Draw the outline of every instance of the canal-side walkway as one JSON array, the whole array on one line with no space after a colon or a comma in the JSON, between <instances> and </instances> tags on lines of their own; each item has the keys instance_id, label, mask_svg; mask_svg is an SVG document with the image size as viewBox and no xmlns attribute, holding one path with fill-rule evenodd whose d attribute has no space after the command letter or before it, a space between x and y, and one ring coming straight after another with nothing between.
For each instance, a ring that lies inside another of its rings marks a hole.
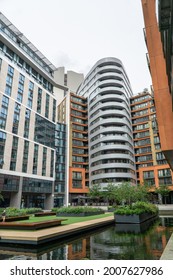
<instances>
[{"instance_id":1,"label":"canal-side walkway","mask_svg":"<svg viewBox=\"0 0 173 280\"><path fill-rule=\"evenodd\" d=\"M33 231L5 230L0 230L0 244L3 243L28 244L37 245L45 243L51 241L56 240L75 235L76 234L82 233L90 230L109 225L115 223L113 214L112 216L107 217L83 222L76 223L68 225L63 225L45 229Z\"/></svg>"},{"instance_id":2,"label":"canal-side walkway","mask_svg":"<svg viewBox=\"0 0 173 280\"><path fill-rule=\"evenodd\" d=\"M161 260L173 260L173 232L164 250L160 259ZM159 215L162 216L170 216L168 217L172 216L173 218L173 205L171 204L167 204L169 205L158 205L159 209Z\"/></svg>"},{"instance_id":3,"label":"canal-side walkway","mask_svg":"<svg viewBox=\"0 0 173 280\"><path fill-rule=\"evenodd\" d=\"M160 260L173 260L173 232L162 254Z\"/></svg>"}]
</instances>

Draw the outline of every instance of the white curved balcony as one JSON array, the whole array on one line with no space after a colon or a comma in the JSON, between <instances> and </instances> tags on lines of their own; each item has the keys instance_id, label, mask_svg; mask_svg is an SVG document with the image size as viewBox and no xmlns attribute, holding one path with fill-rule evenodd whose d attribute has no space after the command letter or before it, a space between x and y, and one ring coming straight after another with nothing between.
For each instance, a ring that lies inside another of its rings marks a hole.
<instances>
[{"instance_id":1,"label":"white curved balcony","mask_svg":"<svg viewBox=\"0 0 173 280\"><path fill-rule=\"evenodd\" d=\"M129 126L127 127L131 130L129 131L132 131L132 128L128 121L127 121L123 119L119 119L115 117L114 118L110 117L111 118L103 119L102 119L98 121L94 124L90 126L90 127L91 130L96 128L98 125L111 124L109 125L114 124L114 125L117 124L124 125ZM88 124L90 125L90 123Z\"/></svg>"},{"instance_id":2,"label":"white curved balcony","mask_svg":"<svg viewBox=\"0 0 173 280\"><path fill-rule=\"evenodd\" d=\"M102 81L98 81L98 87L101 88L109 86L120 86L124 87L124 83L125 82L114 79L109 79Z\"/></svg>"},{"instance_id":3,"label":"white curved balcony","mask_svg":"<svg viewBox=\"0 0 173 280\"><path fill-rule=\"evenodd\" d=\"M104 154L96 156L93 158L90 157L90 164L91 164L100 160L107 159L125 159L130 160L135 163L135 161L134 157L129 154L117 153L114 153L110 154ZM99 152L101 150L96 149L98 150L95 150L95 152ZM104 151L104 147L103 145L103 149Z\"/></svg>"},{"instance_id":4,"label":"white curved balcony","mask_svg":"<svg viewBox=\"0 0 173 280\"><path fill-rule=\"evenodd\" d=\"M89 117L90 121L94 121L93 120L98 118L99 117L108 116L112 115L111 116L127 117L125 118L130 119L130 117L124 109L124 111L122 110L112 109L112 107L109 107L109 110L108 108L104 110L100 109L100 111L96 114L95 115L93 110L92 115L93 115L92 118L89 114Z\"/></svg>"},{"instance_id":5,"label":"white curved balcony","mask_svg":"<svg viewBox=\"0 0 173 280\"><path fill-rule=\"evenodd\" d=\"M123 68L119 67L118 67L115 65L106 65L104 66L98 67L97 69L97 73L101 74L107 72L117 72L115 73L120 72L120 74L124 75L123 72Z\"/></svg>"},{"instance_id":6,"label":"white curved balcony","mask_svg":"<svg viewBox=\"0 0 173 280\"><path fill-rule=\"evenodd\" d=\"M101 146L96 149L90 150L90 153L91 155L97 152L96 151L98 149L98 150L98 151L107 150L120 150L129 151L133 154L134 154L133 147L132 149L129 145L115 144L111 144L113 145L109 145ZM94 146L92 145L93 143L96 144L100 143L100 141L99 141L96 143L95 143L94 142L98 140L100 139L98 139L90 143L90 147ZM109 138L109 142L111 139L112 141L116 141L118 139L115 137L113 138ZM128 141L126 141L126 142L132 144ZM100 148L99 150L98 148L99 148Z\"/></svg>"},{"instance_id":7,"label":"white curved balcony","mask_svg":"<svg viewBox=\"0 0 173 280\"><path fill-rule=\"evenodd\" d=\"M125 94L125 90L121 85L120 87L113 85L115 86L108 86L103 88L99 88L98 85L96 85L94 86L93 87L89 96L89 105L91 106L93 106L91 105L95 103L95 100L96 100L99 98L99 94L101 93L105 94L114 93L112 94L119 96L117 95L121 96L120 95L124 96ZM93 97L94 98L96 99L94 100L92 101ZM99 83L98 81L97 83Z\"/></svg>"},{"instance_id":8,"label":"white curved balcony","mask_svg":"<svg viewBox=\"0 0 173 280\"><path fill-rule=\"evenodd\" d=\"M90 172L99 170L103 169L116 168L125 168L130 169L134 171L135 171L135 167L131 164L127 163L104 163L106 164L95 165L97 166L90 167L90 171L92 171ZM93 176L92 174L91 176Z\"/></svg>"},{"instance_id":9,"label":"white curved balcony","mask_svg":"<svg viewBox=\"0 0 173 280\"><path fill-rule=\"evenodd\" d=\"M126 134L124 133L128 134L132 142L133 142L133 139L132 134L128 129L123 127L118 127L108 126L106 127L102 127L93 133L90 132L90 138L92 138L100 134L105 134L109 132L115 132L122 133ZM124 137L126 137L125 135Z\"/></svg>"},{"instance_id":10,"label":"white curved balcony","mask_svg":"<svg viewBox=\"0 0 173 280\"><path fill-rule=\"evenodd\" d=\"M134 174L130 173L116 172L118 173L102 173L95 175L91 175L91 181L96 180L102 179L117 178L125 178L134 179L135 181L136 177Z\"/></svg>"},{"instance_id":11,"label":"white curved balcony","mask_svg":"<svg viewBox=\"0 0 173 280\"><path fill-rule=\"evenodd\" d=\"M113 72L109 71L102 74L98 75L97 76L97 80L101 81L104 80L114 79L118 81L120 81L124 79L123 75L116 72Z\"/></svg>"}]
</instances>

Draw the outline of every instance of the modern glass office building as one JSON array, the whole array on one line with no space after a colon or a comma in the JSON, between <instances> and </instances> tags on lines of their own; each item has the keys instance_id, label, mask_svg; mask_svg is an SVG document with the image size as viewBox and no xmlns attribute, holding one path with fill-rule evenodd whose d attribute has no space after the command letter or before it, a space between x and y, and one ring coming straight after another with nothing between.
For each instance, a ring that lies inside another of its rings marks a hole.
<instances>
[{"instance_id":1,"label":"modern glass office building","mask_svg":"<svg viewBox=\"0 0 173 280\"><path fill-rule=\"evenodd\" d=\"M53 75L56 68L47 59L1 12L0 15L0 190L4 198L4 202L2 202L4 206L25 207L37 207L50 208L53 204L54 183L55 143L56 103L56 99L53 93L53 89L55 84Z\"/></svg>"}]
</instances>

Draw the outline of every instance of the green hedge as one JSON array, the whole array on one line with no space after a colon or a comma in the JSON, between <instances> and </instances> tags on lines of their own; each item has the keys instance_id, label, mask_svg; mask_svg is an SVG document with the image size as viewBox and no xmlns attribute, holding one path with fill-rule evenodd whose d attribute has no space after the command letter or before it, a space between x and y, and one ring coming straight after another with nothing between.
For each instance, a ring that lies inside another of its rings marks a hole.
<instances>
[{"instance_id":1,"label":"green hedge","mask_svg":"<svg viewBox=\"0 0 173 280\"><path fill-rule=\"evenodd\" d=\"M119 206L114 212L115 214L126 215L130 215L135 214L140 215L138 214L146 213L157 214L158 212L158 208L157 206L150 203L144 202L137 202L132 205L133 206L126 205L128 206Z\"/></svg>"},{"instance_id":2,"label":"green hedge","mask_svg":"<svg viewBox=\"0 0 173 280\"><path fill-rule=\"evenodd\" d=\"M87 207L79 207L81 206L77 207L69 206L69 207L53 208L52 211L58 213L74 213L76 214L81 213L96 212L101 212L102 214L103 210L100 208Z\"/></svg>"},{"instance_id":3,"label":"green hedge","mask_svg":"<svg viewBox=\"0 0 173 280\"><path fill-rule=\"evenodd\" d=\"M21 209L9 207L5 209L6 208L1 208L0 209L0 216L4 210L4 209L6 210L6 216L8 217L25 215L32 214L39 212L43 211L42 210L41 208L27 208Z\"/></svg>"}]
</instances>

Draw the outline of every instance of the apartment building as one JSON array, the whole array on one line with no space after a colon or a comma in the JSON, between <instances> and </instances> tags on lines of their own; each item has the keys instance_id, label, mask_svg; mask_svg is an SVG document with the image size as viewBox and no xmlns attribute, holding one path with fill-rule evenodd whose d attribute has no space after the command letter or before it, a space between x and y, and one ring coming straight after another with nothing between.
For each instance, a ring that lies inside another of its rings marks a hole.
<instances>
[{"instance_id":1,"label":"apartment building","mask_svg":"<svg viewBox=\"0 0 173 280\"><path fill-rule=\"evenodd\" d=\"M88 155L88 121L87 114L88 116L87 103L87 99L79 96L74 93L69 92L64 99L58 106L58 118L59 122L67 124L67 135L66 139L67 143L67 156L66 160L67 168L66 180L67 184L66 195L66 204L84 204L86 201L86 195L89 190L89 178Z\"/></svg>"},{"instance_id":2,"label":"apartment building","mask_svg":"<svg viewBox=\"0 0 173 280\"><path fill-rule=\"evenodd\" d=\"M172 83L172 44L173 30L172 23L173 17L172 0L141 0L145 25L144 32L148 53L147 57L148 59L148 63L151 74L154 91L154 95L155 103L159 134L160 138L161 148L164 154L171 169L173 169L173 121L172 98L172 94L173 90Z\"/></svg>"},{"instance_id":3,"label":"apartment building","mask_svg":"<svg viewBox=\"0 0 173 280\"><path fill-rule=\"evenodd\" d=\"M66 132L67 128L66 124L58 122L56 123L55 132L55 147L56 151L55 168L55 178L54 197L54 207L59 207L64 206L66 200L67 188L67 183L66 179L67 169L66 161L67 155L67 141Z\"/></svg>"},{"instance_id":4,"label":"apartment building","mask_svg":"<svg viewBox=\"0 0 173 280\"><path fill-rule=\"evenodd\" d=\"M133 132L134 144L135 157L137 178L137 183L141 184L145 182L147 185L151 186L153 193L159 186L164 185L168 186L171 192L167 198L167 203L173 203L173 173L170 168L166 159L161 149L159 133L157 122L155 106L154 94L149 94L148 90L144 90L144 91L136 95L131 98L131 111ZM157 199L157 194L154 198Z\"/></svg>"},{"instance_id":5,"label":"apartment building","mask_svg":"<svg viewBox=\"0 0 173 280\"><path fill-rule=\"evenodd\" d=\"M89 184L90 186L98 184L103 188L110 182L117 184L126 181L136 183L135 165L134 154L132 128L130 109L130 98L132 94L130 83L123 65L119 59L115 58L103 58L95 64L86 76L84 81L80 86L77 92L78 96L87 98L88 108L88 129L89 173Z\"/></svg>"},{"instance_id":6,"label":"apartment building","mask_svg":"<svg viewBox=\"0 0 173 280\"><path fill-rule=\"evenodd\" d=\"M26 207L41 207L49 210L53 205L54 195L55 167L55 141L56 119L56 107L58 96L64 96L65 85L59 85L55 82L54 75L56 68L12 23L0 12L0 190L4 198L3 206Z\"/></svg>"}]
</instances>

